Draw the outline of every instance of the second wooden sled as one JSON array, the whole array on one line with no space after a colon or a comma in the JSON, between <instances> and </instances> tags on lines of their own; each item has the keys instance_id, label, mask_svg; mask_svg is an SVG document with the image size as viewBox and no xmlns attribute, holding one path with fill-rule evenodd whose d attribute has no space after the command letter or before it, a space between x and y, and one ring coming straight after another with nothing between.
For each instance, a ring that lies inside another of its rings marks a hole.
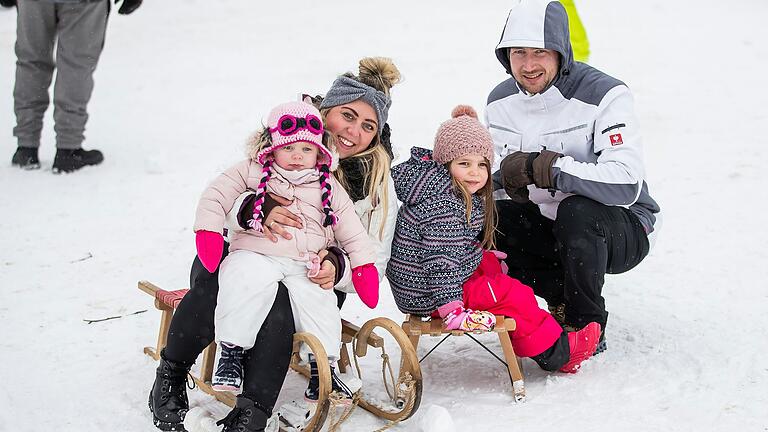
<instances>
[{"instance_id":1,"label":"second wooden sled","mask_svg":"<svg viewBox=\"0 0 768 432\"><path fill-rule=\"evenodd\" d=\"M406 315L406 319L402 325L403 329L416 351L421 336L428 335L435 337L445 335L442 340L425 355L419 362L423 360L443 342L450 336L467 336L484 348L506 366L511 383L515 402L524 402L526 397L521 363L514 351L509 334L516 329L516 322L512 318L496 315L496 327L490 332L497 333L505 359L500 358L472 336L471 332L467 332L459 330L447 330L442 320L423 319L414 315Z\"/></svg>"}]
</instances>

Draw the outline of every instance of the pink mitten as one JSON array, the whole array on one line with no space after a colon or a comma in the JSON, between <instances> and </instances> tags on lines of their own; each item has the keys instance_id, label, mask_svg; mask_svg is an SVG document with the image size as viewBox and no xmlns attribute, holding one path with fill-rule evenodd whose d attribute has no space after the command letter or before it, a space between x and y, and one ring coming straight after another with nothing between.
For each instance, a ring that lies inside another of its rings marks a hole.
<instances>
[{"instance_id":1,"label":"pink mitten","mask_svg":"<svg viewBox=\"0 0 768 432\"><path fill-rule=\"evenodd\" d=\"M376 267L372 264L366 264L364 265L353 268L352 279L353 285L359 297L365 305L372 309L375 308L378 302L379 292L379 276Z\"/></svg>"},{"instance_id":2,"label":"pink mitten","mask_svg":"<svg viewBox=\"0 0 768 432\"><path fill-rule=\"evenodd\" d=\"M458 308L451 312L443 319L447 330L478 331L491 331L495 326L496 321L494 315L489 312L483 311L475 311L470 309Z\"/></svg>"},{"instance_id":3,"label":"pink mitten","mask_svg":"<svg viewBox=\"0 0 768 432\"><path fill-rule=\"evenodd\" d=\"M223 236L219 233L202 230L196 232L196 245L198 257L205 268L211 273L215 272L222 257L224 242Z\"/></svg>"}]
</instances>

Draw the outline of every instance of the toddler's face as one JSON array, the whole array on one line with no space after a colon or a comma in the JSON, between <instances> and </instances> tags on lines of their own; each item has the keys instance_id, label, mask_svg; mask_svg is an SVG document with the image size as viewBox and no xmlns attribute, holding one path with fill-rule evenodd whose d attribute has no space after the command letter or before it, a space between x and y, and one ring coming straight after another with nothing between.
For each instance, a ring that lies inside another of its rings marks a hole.
<instances>
[{"instance_id":1,"label":"toddler's face","mask_svg":"<svg viewBox=\"0 0 768 432\"><path fill-rule=\"evenodd\" d=\"M488 164L485 158L479 155L465 155L451 161L449 167L449 172L456 181L464 185L469 192L473 194L484 187L488 180Z\"/></svg>"},{"instance_id":2,"label":"toddler's face","mask_svg":"<svg viewBox=\"0 0 768 432\"><path fill-rule=\"evenodd\" d=\"M318 151L317 147L311 144L303 142L297 142L299 143L289 144L274 151L274 159L276 164L282 168L291 171L296 171L315 167L317 163Z\"/></svg>"}]
</instances>

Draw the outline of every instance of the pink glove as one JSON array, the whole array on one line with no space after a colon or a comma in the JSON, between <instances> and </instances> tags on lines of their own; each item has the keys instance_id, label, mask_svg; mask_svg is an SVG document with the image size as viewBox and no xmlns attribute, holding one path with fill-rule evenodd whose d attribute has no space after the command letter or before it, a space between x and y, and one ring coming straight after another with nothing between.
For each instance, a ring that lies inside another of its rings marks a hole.
<instances>
[{"instance_id":1,"label":"pink glove","mask_svg":"<svg viewBox=\"0 0 768 432\"><path fill-rule=\"evenodd\" d=\"M447 330L478 331L491 331L495 326L496 321L494 315L489 312L483 311L475 311L470 309L458 308L451 312L443 319Z\"/></svg>"},{"instance_id":2,"label":"pink glove","mask_svg":"<svg viewBox=\"0 0 768 432\"><path fill-rule=\"evenodd\" d=\"M352 279L353 285L359 297L365 305L372 309L375 308L378 302L379 292L379 278L378 271L373 264L366 264L364 265L353 268Z\"/></svg>"},{"instance_id":3,"label":"pink glove","mask_svg":"<svg viewBox=\"0 0 768 432\"><path fill-rule=\"evenodd\" d=\"M196 232L196 245L198 257L203 265L210 273L214 273L220 262L223 252L224 240L222 234L209 231L202 230Z\"/></svg>"}]
</instances>

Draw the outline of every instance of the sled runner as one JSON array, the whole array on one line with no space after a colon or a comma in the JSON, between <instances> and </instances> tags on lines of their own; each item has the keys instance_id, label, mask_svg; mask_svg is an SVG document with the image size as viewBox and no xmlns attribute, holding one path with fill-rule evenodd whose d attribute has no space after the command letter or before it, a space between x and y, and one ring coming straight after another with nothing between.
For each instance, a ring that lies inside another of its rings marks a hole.
<instances>
[{"instance_id":1,"label":"sled runner","mask_svg":"<svg viewBox=\"0 0 768 432\"><path fill-rule=\"evenodd\" d=\"M479 341L469 332L458 330L447 330L442 320L423 319L414 315L407 315L402 327L415 349L417 349L420 337L424 335L428 335L436 337L445 335L441 341L419 360L419 364L450 336L467 335L507 367L513 391L515 402L523 402L525 398L525 390L521 363L515 353L508 333L515 330L516 324L514 319L502 316L496 314L496 325L492 331L497 333L506 361L500 358Z\"/></svg>"}]
</instances>

